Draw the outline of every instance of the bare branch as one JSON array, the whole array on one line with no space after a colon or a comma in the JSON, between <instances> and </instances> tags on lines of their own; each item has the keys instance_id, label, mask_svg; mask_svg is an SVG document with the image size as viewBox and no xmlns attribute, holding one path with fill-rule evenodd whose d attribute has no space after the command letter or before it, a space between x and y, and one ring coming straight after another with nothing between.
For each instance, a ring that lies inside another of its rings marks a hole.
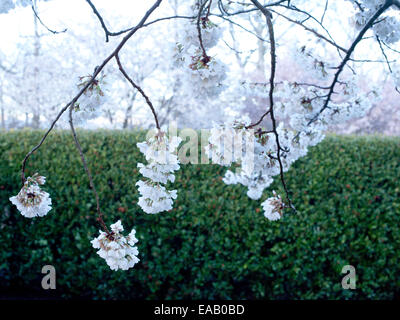
<instances>
[{"instance_id":1,"label":"bare branch","mask_svg":"<svg viewBox=\"0 0 400 320\"><path fill-rule=\"evenodd\" d=\"M200 24L202 12L206 4L209 0L206 0L200 5L199 9L196 26L197 26L198 35L200 47L202 51L203 57L203 59L207 59L205 61L205 64L207 64L209 60L209 58L206 52L202 39L201 29ZM206 17L205 19L207 19ZM209 15L209 12L208 13Z\"/></svg>"},{"instance_id":2,"label":"bare branch","mask_svg":"<svg viewBox=\"0 0 400 320\"><path fill-rule=\"evenodd\" d=\"M254 127L260 124L266 116L270 113L270 109L266 111L257 122L246 127L246 129L249 129Z\"/></svg>"},{"instance_id":3,"label":"bare branch","mask_svg":"<svg viewBox=\"0 0 400 320\"><path fill-rule=\"evenodd\" d=\"M155 23L162 21L170 20L175 19L190 19L192 20L196 18L196 16L187 16L173 15L175 16L170 16L166 17L158 18L154 20L144 24L143 25L142 27L146 27ZM126 33L134 29L136 27L132 27L127 29L126 29L116 32L109 32L108 35L111 36L118 36L122 34Z\"/></svg>"},{"instance_id":4,"label":"bare branch","mask_svg":"<svg viewBox=\"0 0 400 320\"><path fill-rule=\"evenodd\" d=\"M393 48L387 44L382 40L381 41L381 42L385 47L394 52L400 54L400 51Z\"/></svg>"},{"instance_id":5,"label":"bare branch","mask_svg":"<svg viewBox=\"0 0 400 320\"><path fill-rule=\"evenodd\" d=\"M73 136L75 144L79 152L84 168L89 180L90 187L92 190L95 196L97 208L97 216L98 214L97 220L101 225L108 235L110 235L110 233L103 219L103 215L100 209L100 205L99 198L97 191L95 187L91 173L87 165L87 163L76 133L73 123L73 119L72 115L74 106L69 107L69 122L70 126Z\"/></svg>"},{"instance_id":6,"label":"bare branch","mask_svg":"<svg viewBox=\"0 0 400 320\"><path fill-rule=\"evenodd\" d=\"M319 20L308 12L300 9L290 3L290 1L289 0L288 5L278 5L281 7L306 15L307 18L301 22L300 23L302 24L308 20L311 20L315 22L325 31L329 38L333 43L336 43L329 31Z\"/></svg>"},{"instance_id":7,"label":"bare branch","mask_svg":"<svg viewBox=\"0 0 400 320\"><path fill-rule=\"evenodd\" d=\"M256 37L259 40L265 42L269 42L258 35L254 32L248 29L232 20L223 16L215 16L222 19L240 28Z\"/></svg>"},{"instance_id":8,"label":"bare branch","mask_svg":"<svg viewBox=\"0 0 400 320\"><path fill-rule=\"evenodd\" d=\"M320 24L321 23L322 25L324 20L329 4L329 0L326 0L323 14L321 18Z\"/></svg>"},{"instance_id":9,"label":"bare branch","mask_svg":"<svg viewBox=\"0 0 400 320\"><path fill-rule=\"evenodd\" d=\"M269 10L289 21L300 26L306 30L312 33L319 38L327 42L338 49L346 53L347 51L346 49L336 43L335 41L331 40L319 33L315 30L311 28L308 27L301 22L294 20L274 10L271 9Z\"/></svg>"},{"instance_id":10,"label":"bare branch","mask_svg":"<svg viewBox=\"0 0 400 320\"><path fill-rule=\"evenodd\" d=\"M246 13L248 13L260 10L259 8L255 8L244 10L240 10L233 13L228 13L224 8L222 5L218 6L220 7L221 15L211 14L209 15L222 16L226 15L228 16L232 16L241 14ZM277 1L261 6L264 8L268 8L277 6L281 5L286 2L290 3L290 0L279 0L281 1ZM219 4L221 4L222 3L220 1Z\"/></svg>"},{"instance_id":11,"label":"bare branch","mask_svg":"<svg viewBox=\"0 0 400 320\"><path fill-rule=\"evenodd\" d=\"M384 56L386 63L390 72L391 73L392 73L392 69L390 63L382 45L382 43L379 37L380 36L376 36L377 41L378 43L383 56Z\"/></svg>"},{"instance_id":12,"label":"bare branch","mask_svg":"<svg viewBox=\"0 0 400 320\"><path fill-rule=\"evenodd\" d=\"M66 29L65 29L61 31L56 31L51 29L45 24L43 22L39 16L33 4L33 2L31 6L31 7L35 16L43 27L44 27L50 32L54 34L57 34L64 33L68 30Z\"/></svg>"},{"instance_id":13,"label":"bare branch","mask_svg":"<svg viewBox=\"0 0 400 320\"><path fill-rule=\"evenodd\" d=\"M103 18L97 9L91 1L92 0L86 0L92 9L94 13L98 19L105 33L106 37L106 42L110 41L109 40L109 37L113 37L121 35L130 31L134 29L136 27L131 27L126 29L115 32L110 31L107 27L105 23ZM194 19L197 17L195 16L187 16L173 15L175 16L171 16L159 18L144 24L143 25L142 27L146 27L153 24L157 22L174 19Z\"/></svg>"},{"instance_id":14,"label":"bare branch","mask_svg":"<svg viewBox=\"0 0 400 320\"><path fill-rule=\"evenodd\" d=\"M139 91L139 92L144 98L146 102L149 106L153 114L156 124L157 129L161 130L160 129L160 127L156 112L155 111L154 107L148 96L146 95L140 86L139 86L131 79L122 66L118 54L115 55L115 56L119 69L124 76L131 84L135 89Z\"/></svg>"},{"instance_id":15,"label":"bare branch","mask_svg":"<svg viewBox=\"0 0 400 320\"><path fill-rule=\"evenodd\" d=\"M100 22L101 25L105 33L106 38L106 42L110 41L109 40L109 36L113 33L108 30L102 17L100 14L97 9L91 1L92 0L86 0L86 1L92 9L94 13L97 17Z\"/></svg>"}]
</instances>

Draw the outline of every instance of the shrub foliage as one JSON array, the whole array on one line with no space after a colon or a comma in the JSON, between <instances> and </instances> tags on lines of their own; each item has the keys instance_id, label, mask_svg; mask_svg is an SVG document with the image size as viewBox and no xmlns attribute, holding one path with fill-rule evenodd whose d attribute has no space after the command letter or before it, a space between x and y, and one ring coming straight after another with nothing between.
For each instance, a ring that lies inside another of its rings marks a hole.
<instances>
[{"instance_id":1,"label":"shrub foliage","mask_svg":"<svg viewBox=\"0 0 400 320\"><path fill-rule=\"evenodd\" d=\"M98 233L95 217L95 201L70 134L62 131L51 135L46 143L28 162L28 174L38 172L47 177L45 188L51 195L54 209L44 218L26 219L17 212L8 199L20 190L20 164L26 152L40 140L41 132L21 131L0 134L0 285L5 290L13 288L40 288L41 268L48 264L55 266L57 273L57 293L62 297L109 299L326 299L392 299L400 296L400 231L400 143L398 139L373 137L360 138L331 136L318 146L313 148L308 156L298 161L287 174L287 180L298 214L288 214L281 221L271 222L264 218L258 201L249 200L242 186L227 186L221 180L225 168L212 165L183 165L173 186L178 189L178 197L171 212L148 216L137 206L138 194L135 184L140 178L136 163L144 160L135 143L144 139L144 133L99 131L78 133L93 173L107 225L121 219L126 229L136 228L141 262L129 271L111 271L89 243ZM357 269L357 290L344 290L341 285L342 267L349 264ZM279 182L273 186L279 190Z\"/></svg>"}]
</instances>

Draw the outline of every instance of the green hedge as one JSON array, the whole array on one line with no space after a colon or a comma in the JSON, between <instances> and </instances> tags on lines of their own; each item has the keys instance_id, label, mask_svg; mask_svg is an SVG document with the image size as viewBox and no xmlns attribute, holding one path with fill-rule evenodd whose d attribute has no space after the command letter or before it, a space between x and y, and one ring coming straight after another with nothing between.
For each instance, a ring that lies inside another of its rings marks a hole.
<instances>
[{"instance_id":1,"label":"green hedge","mask_svg":"<svg viewBox=\"0 0 400 320\"><path fill-rule=\"evenodd\" d=\"M245 187L224 185L220 178L225 169L211 165L184 165L178 173L174 187L178 189L178 198L172 211L155 215L145 215L137 205L138 193L135 183L140 177L136 164L144 159L136 147L136 141L143 140L143 134L105 131L78 132L95 178L107 224L121 218L126 229L136 227L141 262L129 271L111 271L90 245L90 240L97 236L98 228L95 222L95 203L70 134L66 132L52 133L45 145L28 161L28 175L38 171L47 177L46 189L51 195L54 207L44 218L27 219L18 214L7 198L18 193L20 164L24 155L40 138L41 132L21 131L0 134L0 286L6 295L8 290L37 290L40 295L41 267L47 264L54 265L57 271L57 294L63 297L109 299L324 299L391 299L400 297L400 184L400 139L372 137L363 138L330 136L323 143L312 149L307 157L298 161L286 176L298 214L289 214L279 222L267 222L259 208L261 202L247 199ZM341 269L346 264L355 265L357 273L357 290L343 290L341 286ZM278 182L272 188L281 189Z\"/></svg>"}]
</instances>

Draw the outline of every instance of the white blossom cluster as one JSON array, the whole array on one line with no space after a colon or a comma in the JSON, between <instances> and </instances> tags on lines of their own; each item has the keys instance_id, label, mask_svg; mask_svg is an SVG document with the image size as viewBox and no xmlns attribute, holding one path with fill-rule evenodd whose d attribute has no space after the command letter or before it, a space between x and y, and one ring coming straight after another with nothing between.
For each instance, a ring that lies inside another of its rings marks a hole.
<instances>
[{"instance_id":1,"label":"white blossom cluster","mask_svg":"<svg viewBox=\"0 0 400 320\"><path fill-rule=\"evenodd\" d=\"M392 44L398 42L400 39L400 20L398 17L390 16L385 16L382 20L375 24L372 29L378 37L386 43L388 44Z\"/></svg>"},{"instance_id":2,"label":"white blossom cluster","mask_svg":"<svg viewBox=\"0 0 400 320\"><path fill-rule=\"evenodd\" d=\"M102 107L107 101L108 83L104 80L105 76L101 75L98 79L95 79L90 86L86 89L77 102L74 107L74 122L80 124L84 123L89 120L98 118L102 113ZM83 88L90 80L92 76L83 76L79 78L78 88Z\"/></svg>"},{"instance_id":3,"label":"white blossom cluster","mask_svg":"<svg viewBox=\"0 0 400 320\"><path fill-rule=\"evenodd\" d=\"M252 199L257 200L261 198L264 189L270 186L273 181L273 177L280 173L280 166L277 160L277 151L276 137L274 133L262 131L262 129L254 130L245 128L251 123L246 119L239 122L228 122L223 125L215 125L210 131L209 143L205 150L212 162L220 165L229 166L233 163L241 164L235 173L229 170L227 171L223 180L227 184L242 184L248 188L247 195ZM285 129L282 122L277 129L282 150L280 152L284 172L290 168L291 164L299 158L307 154L307 147L316 144L323 139L323 135L302 132L295 138L296 132L292 130Z\"/></svg>"},{"instance_id":4,"label":"white blossom cluster","mask_svg":"<svg viewBox=\"0 0 400 320\"><path fill-rule=\"evenodd\" d=\"M201 18L200 25L202 40L203 44L207 50L215 46L216 46L223 33L223 29L217 25L212 22L209 18ZM188 50L192 46L198 49L200 46L199 37L197 27L197 20L196 19L192 20L185 20L183 28L184 32L182 42ZM196 10L194 13L198 13Z\"/></svg>"},{"instance_id":5,"label":"white blossom cluster","mask_svg":"<svg viewBox=\"0 0 400 320\"><path fill-rule=\"evenodd\" d=\"M134 228L125 238L121 233L124 229L120 220L110 226L111 232L108 234L101 230L99 236L91 241L93 248L98 249L97 254L106 261L107 265L113 270L127 270L139 262L138 254L138 250L135 245L138 241L135 236L136 232Z\"/></svg>"},{"instance_id":6,"label":"white blossom cluster","mask_svg":"<svg viewBox=\"0 0 400 320\"><path fill-rule=\"evenodd\" d=\"M398 16L386 15L380 18L372 27L372 29L377 36L387 44L391 44L396 42L400 40L400 20ZM371 18L384 4L386 0L364 0L358 1L350 0L355 6L359 10L356 14L354 18L354 23L357 29L362 29Z\"/></svg>"},{"instance_id":7,"label":"white blossom cluster","mask_svg":"<svg viewBox=\"0 0 400 320\"><path fill-rule=\"evenodd\" d=\"M165 133L160 130L157 134L143 142L137 144L138 148L145 156L148 163L146 164L139 163L140 172L146 179L136 182L140 195L138 203L145 213L152 214L171 210L173 205L173 199L177 199L177 190L168 191L162 184L175 181L174 172L180 169L178 157L175 152L182 140L178 137L174 136L169 140Z\"/></svg>"},{"instance_id":8,"label":"white blossom cluster","mask_svg":"<svg viewBox=\"0 0 400 320\"><path fill-rule=\"evenodd\" d=\"M247 194L251 199L256 200L260 199L264 190L270 186L273 181L273 177L280 173L280 166L277 157L277 153L276 138L274 133L257 133L257 130L253 136L252 146L254 144L254 153L248 150L242 158L239 169L235 173L231 171L227 171L223 180L227 184L242 184L248 188ZM312 141L309 136L302 134L295 141L295 136L294 132L283 128L282 122L277 129L281 146L286 152L281 150L280 154L284 172L288 170L293 162L307 153L307 147ZM297 142L301 139L302 143Z\"/></svg>"},{"instance_id":9,"label":"white blossom cluster","mask_svg":"<svg viewBox=\"0 0 400 320\"><path fill-rule=\"evenodd\" d=\"M41 217L45 216L51 209L51 199L48 193L40 189L40 185L45 185L45 177L36 174L31 177L28 177L18 195L11 197L10 201L15 205L22 215L28 218Z\"/></svg>"},{"instance_id":10,"label":"white blossom cluster","mask_svg":"<svg viewBox=\"0 0 400 320\"><path fill-rule=\"evenodd\" d=\"M283 172L287 171L295 161L307 154L308 148L317 144L323 140L326 132L330 125L345 122L352 119L364 116L372 106L378 97L375 91L366 94L357 92L355 82L351 80L346 82L341 82L342 90L342 100L338 102L330 101L323 113L319 112L325 106L326 90L315 86L307 86L285 82L280 85L275 95L276 101L274 112L279 121L275 132L257 126L253 128L248 118L240 121L228 121L222 125L214 124L214 128L210 130L209 144L206 148L207 155L211 158L212 162L220 165L229 166L234 163L240 166L234 172L228 169L223 180L226 184L242 184L248 188L247 195L252 199L257 200L261 198L264 190L270 186L274 177L280 174L281 167L278 158L278 148L276 138L278 134L280 147L279 152ZM267 200L263 205L266 217L271 220L277 220L281 215L282 211L270 209L277 207L277 203L281 203L280 197L276 196ZM264 94L262 89L259 94Z\"/></svg>"},{"instance_id":11,"label":"white blossom cluster","mask_svg":"<svg viewBox=\"0 0 400 320\"><path fill-rule=\"evenodd\" d=\"M191 56L192 62L189 66L189 70L186 70L183 82L187 92L191 92L193 97L197 98L203 96L211 97L220 94L223 89L223 82L226 78L225 65L219 60L213 57L208 57L204 58L200 50L198 50Z\"/></svg>"},{"instance_id":12,"label":"white blossom cluster","mask_svg":"<svg viewBox=\"0 0 400 320\"><path fill-rule=\"evenodd\" d=\"M277 195L275 191L272 192L274 196L269 198L266 200L261 204L263 208L264 212L264 215L268 220L273 221L279 220L282 217L283 213L283 209L285 205L282 201L281 196Z\"/></svg>"},{"instance_id":13,"label":"white blossom cluster","mask_svg":"<svg viewBox=\"0 0 400 320\"><path fill-rule=\"evenodd\" d=\"M240 126L232 127L225 126L212 129L211 135L209 140L210 144L207 148L208 155L220 164L227 165L233 162L238 162L241 166L237 169L235 173L229 170L227 171L223 180L226 184L241 184L248 187L247 195L252 199L257 200L261 198L264 189L270 186L273 181L272 177L279 174L280 170L278 161L276 159L276 145L274 135L252 130L245 127L249 125L248 120ZM283 213L284 205L279 196L274 193L274 198L270 198L262 203L265 217L272 221L278 220ZM277 131L281 134L282 143L291 138L284 135L280 126ZM289 166L288 162L290 153L281 159L285 165L285 171ZM229 139L231 136L235 142L232 144L233 150L229 147ZM227 161L226 151L232 154L231 161ZM219 143L220 137L227 142L224 144Z\"/></svg>"},{"instance_id":14,"label":"white blossom cluster","mask_svg":"<svg viewBox=\"0 0 400 320\"><path fill-rule=\"evenodd\" d=\"M197 19L189 20L185 21L182 30L184 30L180 41L176 47L173 56L174 66L180 66L184 71L182 74L182 82L184 85L184 90L188 92L194 98L216 96L222 91L222 86L226 76L226 67L218 58L209 55L208 51L217 44L223 33L223 29L215 24L207 17L202 17L199 24L201 32L202 43L206 53L201 48L197 24ZM198 15L198 10L197 6L190 6L192 15Z\"/></svg>"},{"instance_id":15,"label":"white blossom cluster","mask_svg":"<svg viewBox=\"0 0 400 320\"><path fill-rule=\"evenodd\" d=\"M315 135L320 136L319 132L326 131L329 125L346 122L351 119L363 117L377 100L378 96L375 90L367 94L358 92L354 78L342 83L342 100L338 102L334 102L330 101L325 111L320 114L320 111L324 106L326 98L326 90L317 88L313 86L303 86L285 81L279 89L276 96L280 101L277 106L276 112L280 118L285 118L289 119L290 127L297 132L304 132ZM321 139L317 139L315 144L319 143ZM318 119L315 121L311 120Z\"/></svg>"},{"instance_id":16,"label":"white blossom cluster","mask_svg":"<svg viewBox=\"0 0 400 320\"><path fill-rule=\"evenodd\" d=\"M229 121L222 125L213 124L214 126L210 131L209 143L205 149L206 153L213 163L226 166L236 163L241 165L235 173L229 170L227 171L223 180L226 184L235 184L239 183L248 187L247 195L252 199L256 200L260 198L264 189L268 187L273 181L271 177L279 173L279 169L276 161L273 157L275 145L273 137L268 134L261 133L247 128L250 124L250 119L244 118L239 121Z\"/></svg>"}]
</instances>

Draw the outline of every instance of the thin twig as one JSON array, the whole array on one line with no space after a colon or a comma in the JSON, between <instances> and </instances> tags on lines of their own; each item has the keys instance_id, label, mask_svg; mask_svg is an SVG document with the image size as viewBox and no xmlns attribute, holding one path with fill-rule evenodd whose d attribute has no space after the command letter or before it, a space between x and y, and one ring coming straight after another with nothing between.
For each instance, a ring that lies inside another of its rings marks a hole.
<instances>
[{"instance_id":1,"label":"thin twig","mask_svg":"<svg viewBox=\"0 0 400 320\"><path fill-rule=\"evenodd\" d=\"M82 148L77 137L76 131L73 124L73 118L72 114L74 106L69 107L69 122L70 126L73 136L75 144L79 152L84 168L89 180L89 184L95 196L97 208L97 214L98 216L96 220L100 223L104 230L109 236L111 234L110 233L103 219L103 215L100 209L100 205L99 198L97 191L95 187L91 173L86 161Z\"/></svg>"},{"instance_id":2,"label":"thin twig","mask_svg":"<svg viewBox=\"0 0 400 320\"><path fill-rule=\"evenodd\" d=\"M54 34L66 33L67 29L65 29L61 31L56 31L51 29L45 24L43 22L39 16L34 6L32 1L31 0L32 4L31 7L33 12L35 16L43 27L47 29L50 32Z\"/></svg>"},{"instance_id":3,"label":"thin twig","mask_svg":"<svg viewBox=\"0 0 400 320\"><path fill-rule=\"evenodd\" d=\"M351 46L347 51L346 55L338 68L337 72L335 73L334 78L330 86L329 92L323 106L319 111L308 123L309 125L317 120L320 115L328 106L334 91L335 86L337 83L340 75L350 58L358 44L363 38L364 34L369 30L374 23L386 10L388 8L392 5L392 1L386 1L384 5L373 15L360 32L356 38L353 42Z\"/></svg>"},{"instance_id":4,"label":"thin twig","mask_svg":"<svg viewBox=\"0 0 400 320\"><path fill-rule=\"evenodd\" d=\"M341 46L339 45L334 41L317 32L317 31L309 27L298 21L292 19L283 14L280 13L274 10L271 9L269 10L280 16L288 21L298 25L305 29L306 31L310 32L319 38L325 41L335 47L339 50L345 53L347 52L347 50Z\"/></svg>"},{"instance_id":5,"label":"thin twig","mask_svg":"<svg viewBox=\"0 0 400 320\"><path fill-rule=\"evenodd\" d=\"M206 59L205 62L205 64L207 64L209 60L208 60L209 58L206 52L203 42L200 24L202 12L208 0L205 0L204 2L200 4L197 20L196 26L197 26L198 35L200 47L202 51L203 58Z\"/></svg>"},{"instance_id":6,"label":"thin twig","mask_svg":"<svg viewBox=\"0 0 400 320\"><path fill-rule=\"evenodd\" d=\"M305 22L310 19L317 23L326 33L333 43L337 43L336 42L327 28L315 17L308 12L300 9L295 6L288 1L288 3L285 7L285 5L278 5L278 6L297 12L301 13L307 16L307 18L302 21L304 22L300 22L301 24ZM340 54L340 49L338 49L338 53Z\"/></svg>"},{"instance_id":7,"label":"thin twig","mask_svg":"<svg viewBox=\"0 0 400 320\"><path fill-rule=\"evenodd\" d=\"M326 0L324 9L323 14L321 18L320 24L321 23L322 25L324 20L329 4L329 0Z\"/></svg>"},{"instance_id":8,"label":"thin twig","mask_svg":"<svg viewBox=\"0 0 400 320\"><path fill-rule=\"evenodd\" d=\"M160 127L156 112L155 111L154 107L148 96L147 96L139 85L138 85L131 79L122 66L121 62L120 61L119 56L117 53L115 56L119 69L124 76L131 84L135 89L139 91L139 92L144 98L146 102L149 106L153 114L156 124L157 129L161 130L160 129Z\"/></svg>"},{"instance_id":9,"label":"thin twig","mask_svg":"<svg viewBox=\"0 0 400 320\"><path fill-rule=\"evenodd\" d=\"M223 16L215 16L226 21L234 25L251 34L257 38L258 39L264 42L269 42L258 35L254 32L248 29L236 22Z\"/></svg>"},{"instance_id":10,"label":"thin twig","mask_svg":"<svg viewBox=\"0 0 400 320\"><path fill-rule=\"evenodd\" d=\"M387 65L390 72L391 73L392 73L392 69L390 63L390 61L389 61L384 49L382 45L382 43L379 37L379 36L376 35L376 38L379 45L380 49L382 53L382 55L383 55Z\"/></svg>"},{"instance_id":11,"label":"thin twig","mask_svg":"<svg viewBox=\"0 0 400 320\"><path fill-rule=\"evenodd\" d=\"M246 129L250 129L260 124L266 116L270 113L270 109L266 111L260 118L257 122L246 127Z\"/></svg>"},{"instance_id":12,"label":"thin twig","mask_svg":"<svg viewBox=\"0 0 400 320\"><path fill-rule=\"evenodd\" d=\"M104 30L106 38L106 42L109 42L109 37L113 37L118 36L127 32L131 31L135 27L132 27L115 32L110 31L107 27L102 16L95 6L92 2L91 0L86 0L86 1L92 9L94 14L95 14L99 21L103 30ZM197 17L193 16L182 16L174 15L176 16L165 17L154 20L148 23L143 25L143 27L145 27L159 21L174 19L193 19Z\"/></svg>"}]
</instances>

